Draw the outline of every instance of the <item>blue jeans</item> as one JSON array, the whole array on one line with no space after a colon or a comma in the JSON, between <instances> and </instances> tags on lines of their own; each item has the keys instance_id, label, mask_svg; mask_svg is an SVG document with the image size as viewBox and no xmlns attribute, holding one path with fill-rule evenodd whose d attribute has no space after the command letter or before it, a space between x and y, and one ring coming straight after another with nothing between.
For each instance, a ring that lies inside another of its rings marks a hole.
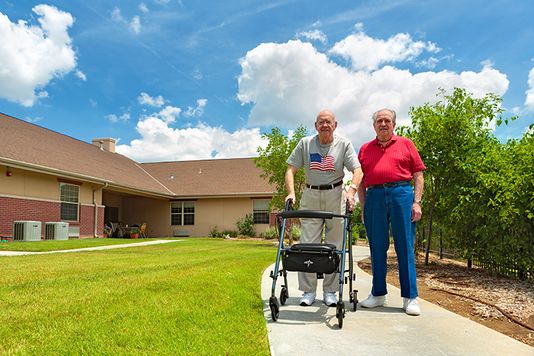
<instances>
[{"instance_id":1,"label":"blue jeans","mask_svg":"<svg viewBox=\"0 0 534 356\"><path fill-rule=\"evenodd\" d=\"M416 276L414 252L414 245L416 224L411 222L411 214L414 195L411 185L383 188L367 189L364 207L364 221L370 247L372 266L373 280L372 295L379 296L387 294L386 280L387 268L387 252L389 248L389 233L390 225L398 262L401 296L405 298L414 298L418 296L416 281Z\"/></svg>"}]
</instances>

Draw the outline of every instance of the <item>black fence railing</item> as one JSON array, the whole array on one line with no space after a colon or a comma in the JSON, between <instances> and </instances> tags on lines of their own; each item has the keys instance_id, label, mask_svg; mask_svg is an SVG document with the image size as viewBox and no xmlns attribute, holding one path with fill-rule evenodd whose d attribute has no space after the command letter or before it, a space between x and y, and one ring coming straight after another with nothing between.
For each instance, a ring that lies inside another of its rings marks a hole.
<instances>
[{"instance_id":1,"label":"black fence railing","mask_svg":"<svg viewBox=\"0 0 534 356\"><path fill-rule=\"evenodd\" d=\"M482 258L477 256L473 258L473 264L478 267L490 272L501 276L517 278L521 280L527 280L534 281L534 270L518 267L513 261L507 262L499 262L499 263L488 258Z\"/></svg>"},{"instance_id":2,"label":"black fence railing","mask_svg":"<svg viewBox=\"0 0 534 356\"><path fill-rule=\"evenodd\" d=\"M507 262L502 261L498 262L487 256L474 256L471 261L474 266L481 268L490 273L506 277L517 278L521 280L525 280L534 281L534 269L521 268L515 262L511 260ZM429 250L432 254L438 255L440 259L444 258L459 259L459 255L456 251L445 244L443 239L442 232L439 228L434 229L434 230ZM421 252L425 253L427 248L427 232L425 227L420 227L417 232L416 241L417 250ZM468 260L468 265L470 264Z\"/></svg>"}]
</instances>

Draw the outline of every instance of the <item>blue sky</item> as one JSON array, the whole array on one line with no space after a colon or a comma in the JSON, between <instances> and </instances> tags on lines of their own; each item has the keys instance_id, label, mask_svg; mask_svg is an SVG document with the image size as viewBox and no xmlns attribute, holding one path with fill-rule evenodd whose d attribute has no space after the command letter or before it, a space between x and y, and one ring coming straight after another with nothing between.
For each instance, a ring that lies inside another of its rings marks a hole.
<instances>
[{"instance_id":1,"label":"blue sky","mask_svg":"<svg viewBox=\"0 0 534 356\"><path fill-rule=\"evenodd\" d=\"M398 124L408 124L408 108L435 101L438 88L464 87L478 97L491 91L503 97L505 116L519 115L519 119L505 127L496 128L496 135L501 139L520 137L533 122L534 106L534 2L527 0L411 1L407 0L345 1L282 0L278 1L213 1L165 0L124 1L102 0L82 1L66 0L48 1L0 0L0 111L86 142L93 138L110 137L117 139L117 151L141 162L255 156L258 145L262 145L261 135L275 125L288 132L303 124L312 132L315 114L322 108L333 109L339 122L338 133L351 139L356 148L374 137L370 121L371 113L385 106L398 111Z\"/></svg>"}]
</instances>

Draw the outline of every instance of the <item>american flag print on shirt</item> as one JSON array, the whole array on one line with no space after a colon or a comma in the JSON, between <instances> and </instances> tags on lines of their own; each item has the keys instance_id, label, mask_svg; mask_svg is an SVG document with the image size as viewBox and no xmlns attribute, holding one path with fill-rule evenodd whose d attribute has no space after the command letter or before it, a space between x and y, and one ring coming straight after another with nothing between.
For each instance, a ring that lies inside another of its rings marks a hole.
<instances>
[{"instance_id":1,"label":"american flag print on shirt","mask_svg":"<svg viewBox=\"0 0 534 356\"><path fill-rule=\"evenodd\" d=\"M334 157L332 156L326 155L328 156L323 157L318 153L311 153L310 156L310 169L312 170L327 171L335 171L334 161Z\"/></svg>"}]
</instances>

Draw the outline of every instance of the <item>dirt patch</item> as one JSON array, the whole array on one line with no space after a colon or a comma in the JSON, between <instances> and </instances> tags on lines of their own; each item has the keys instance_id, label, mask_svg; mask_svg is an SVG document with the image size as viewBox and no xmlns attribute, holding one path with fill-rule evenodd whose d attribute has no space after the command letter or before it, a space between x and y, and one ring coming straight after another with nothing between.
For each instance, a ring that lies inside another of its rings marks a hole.
<instances>
[{"instance_id":1,"label":"dirt patch","mask_svg":"<svg viewBox=\"0 0 534 356\"><path fill-rule=\"evenodd\" d=\"M428 267L424 263L424 256L420 254L416 260L419 294L421 298L518 340L530 346L534 346L534 283L493 276L478 268L468 269L464 263L447 259L440 259L435 256L431 256ZM395 253L391 252L388 257L388 271L387 282L399 288L397 261ZM371 275L371 266L370 259L359 261L358 266Z\"/></svg>"}]
</instances>

